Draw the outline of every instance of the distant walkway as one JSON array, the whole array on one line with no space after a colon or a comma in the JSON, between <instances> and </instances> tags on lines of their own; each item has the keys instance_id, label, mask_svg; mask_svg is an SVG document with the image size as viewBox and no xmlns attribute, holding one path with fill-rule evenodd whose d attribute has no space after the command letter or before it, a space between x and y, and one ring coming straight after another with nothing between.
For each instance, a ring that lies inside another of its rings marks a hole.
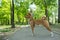
<instances>
[{"instance_id":1,"label":"distant walkway","mask_svg":"<svg viewBox=\"0 0 60 40\"><path fill-rule=\"evenodd\" d=\"M52 39L50 36L50 32L49 32L43 27L35 27L35 36L33 38L32 33L30 27L25 27L27 28L21 28L23 29L19 30L8 38L8 40L60 40L60 35L56 34L55 35Z\"/></svg>"}]
</instances>

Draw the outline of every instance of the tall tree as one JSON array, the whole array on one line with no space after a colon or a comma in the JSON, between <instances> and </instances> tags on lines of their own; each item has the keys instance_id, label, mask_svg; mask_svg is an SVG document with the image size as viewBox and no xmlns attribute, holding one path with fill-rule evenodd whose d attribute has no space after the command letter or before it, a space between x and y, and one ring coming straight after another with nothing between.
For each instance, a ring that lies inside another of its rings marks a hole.
<instances>
[{"instance_id":1,"label":"tall tree","mask_svg":"<svg viewBox=\"0 0 60 40\"><path fill-rule=\"evenodd\" d=\"M11 3L11 26L12 24L11 28L15 28L14 19L14 0L12 0Z\"/></svg>"},{"instance_id":2,"label":"tall tree","mask_svg":"<svg viewBox=\"0 0 60 40\"><path fill-rule=\"evenodd\" d=\"M46 0L44 0L44 4L45 10L45 14L48 19L49 22L48 10L47 11L48 7L47 9L48 6L46 2Z\"/></svg>"},{"instance_id":3,"label":"tall tree","mask_svg":"<svg viewBox=\"0 0 60 40\"><path fill-rule=\"evenodd\" d=\"M60 23L60 0L58 0L58 23Z\"/></svg>"},{"instance_id":4,"label":"tall tree","mask_svg":"<svg viewBox=\"0 0 60 40\"><path fill-rule=\"evenodd\" d=\"M45 14L49 22L49 8L53 8L51 7L55 6L56 2L56 0L38 0L40 1L34 0L35 3L40 6L40 8L44 10L45 10ZM45 9L43 9L43 8L44 8Z\"/></svg>"}]
</instances>

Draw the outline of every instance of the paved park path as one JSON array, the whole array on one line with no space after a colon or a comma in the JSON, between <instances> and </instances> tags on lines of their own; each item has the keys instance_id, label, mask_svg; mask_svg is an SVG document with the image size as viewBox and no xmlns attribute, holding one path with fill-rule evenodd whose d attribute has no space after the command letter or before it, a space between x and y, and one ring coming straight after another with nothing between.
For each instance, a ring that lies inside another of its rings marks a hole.
<instances>
[{"instance_id":1,"label":"paved park path","mask_svg":"<svg viewBox=\"0 0 60 40\"><path fill-rule=\"evenodd\" d=\"M30 27L24 27L26 28L21 28L23 29L19 30L9 37L8 40L60 40L60 35L56 34L55 35L52 39L50 36L50 32L49 32L43 27L35 27L35 36L33 38L32 33Z\"/></svg>"}]
</instances>

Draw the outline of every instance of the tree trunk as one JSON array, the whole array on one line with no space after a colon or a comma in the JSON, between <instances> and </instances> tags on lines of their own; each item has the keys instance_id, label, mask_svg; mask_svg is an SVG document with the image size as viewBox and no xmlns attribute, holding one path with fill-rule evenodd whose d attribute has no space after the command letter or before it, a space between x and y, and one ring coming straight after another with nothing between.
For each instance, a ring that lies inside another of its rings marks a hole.
<instances>
[{"instance_id":1,"label":"tree trunk","mask_svg":"<svg viewBox=\"0 0 60 40\"><path fill-rule=\"evenodd\" d=\"M60 0L58 0L58 23L60 23Z\"/></svg>"},{"instance_id":2,"label":"tree trunk","mask_svg":"<svg viewBox=\"0 0 60 40\"><path fill-rule=\"evenodd\" d=\"M44 4L45 10L45 14L48 20L49 23L49 18L48 13L46 1L44 0Z\"/></svg>"},{"instance_id":3,"label":"tree trunk","mask_svg":"<svg viewBox=\"0 0 60 40\"><path fill-rule=\"evenodd\" d=\"M49 18L48 14L47 5L45 8L45 14L48 20L49 23Z\"/></svg>"},{"instance_id":4,"label":"tree trunk","mask_svg":"<svg viewBox=\"0 0 60 40\"><path fill-rule=\"evenodd\" d=\"M12 0L11 3L11 26L12 24L11 28L15 28L14 19L14 0Z\"/></svg>"}]
</instances>

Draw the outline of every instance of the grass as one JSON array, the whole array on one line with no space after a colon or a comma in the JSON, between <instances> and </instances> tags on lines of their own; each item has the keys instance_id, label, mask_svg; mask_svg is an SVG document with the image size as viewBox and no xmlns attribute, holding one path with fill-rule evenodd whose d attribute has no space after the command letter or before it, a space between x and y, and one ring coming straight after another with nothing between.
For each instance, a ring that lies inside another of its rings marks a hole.
<instances>
[{"instance_id":1,"label":"grass","mask_svg":"<svg viewBox=\"0 0 60 40\"><path fill-rule=\"evenodd\" d=\"M1 29L0 32L7 32L12 31L8 28L4 29Z\"/></svg>"},{"instance_id":2,"label":"grass","mask_svg":"<svg viewBox=\"0 0 60 40\"><path fill-rule=\"evenodd\" d=\"M0 29L9 28L12 26L10 25L0 25Z\"/></svg>"},{"instance_id":3,"label":"grass","mask_svg":"<svg viewBox=\"0 0 60 40\"><path fill-rule=\"evenodd\" d=\"M4 26L0 26L0 36L6 36L4 35L8 36L15 33L16 31L20 29L20 27L18 28L19 27L13 28L11 28L11 25L2 25Z\"/></svg>"},{"instance_id":4,"label":"grass","mask_svg":"<svg viewBox=\"0 0 60 40\"><path fill-rule=\"evenodd\" d=\"M11 28L11 25L0 25L0 32L7 32L14 31L16 29L20 28L20 25L16 25L16 28Z\"/></svg>"},{"instance_id":5,"label":"grass","mask_svg":"<svg viewBox=\"0 0 60 40\"><path fill-rule=\"evenodd\" d=\"M0 25L0 32L8 32L12 30L8 29L12 26L9 25Z\"/></svg>"}]
</instances>

